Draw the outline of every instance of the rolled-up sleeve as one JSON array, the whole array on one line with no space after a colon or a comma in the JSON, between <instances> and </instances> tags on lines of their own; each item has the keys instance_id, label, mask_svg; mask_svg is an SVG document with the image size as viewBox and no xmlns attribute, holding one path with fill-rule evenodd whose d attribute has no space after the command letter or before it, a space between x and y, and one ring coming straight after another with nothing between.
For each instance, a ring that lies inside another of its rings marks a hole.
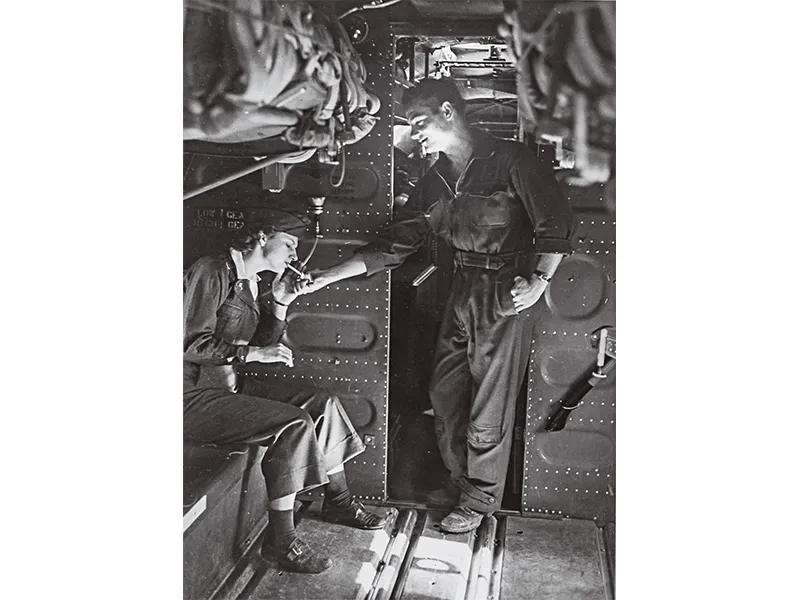
<instances>
[{"instance_id":1,"label":"rolled-up sleeve","mask_svg":"<svg viewBox=\"0 0 800 600\"><path fill-rule=\"evenodd\" d=\"M229 286L226 274L215 261L208 259L200 259L189 268L184 277L184 360L198 364L219 365L229 363L233 360L242 360L247 350L247 346L237 346L215 336L217 321L217 312L229 291Z\"/></svg>"},{"instance_id":2,"label":"rolled-up sleeve","mask_svg":"<svg viewBox=\"0 0 800 600\"><path fill-rule=\"evenodd\" d=\"M552 165L536 156L530 149L524 148L510 168L511 183L525 206L534 228L535 242L536 253L570 254L572 250L573 213L557 182Z\"/></svg>"},{"instance_id":3,"label":"rolled-up sleeve","mask_svg":"<svg viewBox=\"0 0 800 600\"><path fill-rule=\"evenodd\" d=\"M356 251L363 259L367 269L366 273L367 277L381 271L394 268L400 265L412 254L421 248L425 241L432 231L429 221L429 215L423 212L404 209L400 209L393 220L388 224L382 227L378 233L375 241L360 248Z\"/></svg>"}]
</instances>

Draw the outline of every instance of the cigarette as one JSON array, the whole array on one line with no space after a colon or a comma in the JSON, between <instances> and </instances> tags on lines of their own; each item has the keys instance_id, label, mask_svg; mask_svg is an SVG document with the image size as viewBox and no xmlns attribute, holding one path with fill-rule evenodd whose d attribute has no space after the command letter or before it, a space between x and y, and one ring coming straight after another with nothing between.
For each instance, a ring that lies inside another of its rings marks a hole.
<instances>
[{"instance_id":1,"label":"cigarette","mask_svg":"<svg viewBox=\"0 0 800 600\"><path fill-rule=\"evenodd\" d=\"M292 264L287 264L287 267L293 271L295 273L302 278L308 278L308 275L300 271L296 268L291 265Z\"/></svg>"}]
</instances>

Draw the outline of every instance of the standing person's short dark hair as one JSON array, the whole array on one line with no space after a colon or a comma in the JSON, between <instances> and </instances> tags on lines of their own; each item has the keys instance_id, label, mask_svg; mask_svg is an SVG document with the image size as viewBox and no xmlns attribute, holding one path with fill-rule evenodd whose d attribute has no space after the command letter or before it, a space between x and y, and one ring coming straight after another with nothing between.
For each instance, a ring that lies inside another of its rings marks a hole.
<instances>
[{"instance_id":1,"label":"standing person's short dark hair","mask_svg":"<svg viewBox=\"0 0 800 600\"><path fill-rule=\"evenodd\" d=\"M465 103L458 86L455 82L449 79L439 79L425 78L412 87L404 90L401 101L403 108L407 110L412 105L423 105L432 109L437 109L448 100L458 114L465 114Z\"/></svg>"}]
</instances>

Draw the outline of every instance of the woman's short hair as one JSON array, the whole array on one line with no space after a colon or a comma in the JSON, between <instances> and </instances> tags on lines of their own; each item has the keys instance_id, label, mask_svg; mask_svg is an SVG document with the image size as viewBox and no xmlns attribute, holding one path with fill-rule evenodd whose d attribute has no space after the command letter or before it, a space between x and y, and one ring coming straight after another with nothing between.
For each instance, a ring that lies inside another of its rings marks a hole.
<instances>
[{"instance_id":1,"label":"woman's short hair","mask_svg":"<svg viewBox=\"0 0 800 600\"><path fill-rule=\"evenodd\" d=\"M278 232L285 232L298 237L302 236L310 222L310 218L304 213L270 209L253 209L245 220L243 227L229 231L227 238L228 247L241 251L251 250L258 241L260 233L269 236Z\"/></svg>"},{"instance_id":2,"label":"woman's short hair","mask_svg":"<svg viewBox=\"0 0 800 600\"><path fill-rule=\"evenodd\" d=\"M406 111L414 105L421 105L431 109L437 109L446 101L450 102L456 112L463 116L465 112L465 103L458 86L454 81L446 78L438 79L427 78L420 81L414 86L403 91L401 104Z\"/></svg>"},{"instance_id":3,"label":"woman's short hair","mask_svg":"<svg viewBox=\"0 0 800 600\"><path fill-rule=\"evenodd\" d=\"M276 229L266 220L260 219L245 223L242 228L230 230L227 236L227 246L241 252L251 251L258 241L261 233L268 236L276 232Z\"/></svg>"}]
</instances>

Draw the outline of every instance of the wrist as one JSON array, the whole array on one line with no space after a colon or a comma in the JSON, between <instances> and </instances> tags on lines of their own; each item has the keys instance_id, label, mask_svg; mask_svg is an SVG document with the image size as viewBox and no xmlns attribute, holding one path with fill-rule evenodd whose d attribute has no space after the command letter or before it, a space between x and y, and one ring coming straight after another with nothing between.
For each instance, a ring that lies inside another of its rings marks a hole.
<instances>
[{"instance_id":1,"label":"wrist","mask_svg":"<svg viewBox=\"0 0 800 600\"><path fill-rule=\"evenodd\" d=\"M547 276L546 274L539 271L534 271L531 278L532 283L536 283L537 280L545 285L549 284L551 281L551 277Z\"/></svg>"},{"instance_id":2,"label":"wrist","mask_svg":"<svg viewBox=\"0 0 800 600\"><path fill-rule=\"evenodd\" d=\"M313 280L315 285L321 287L325 287L334 281L334 279L331 274L331 269L316 273Z\"/></svg>"},{"instance_id":3,"label":"wrist","mask_svg":"<svg viewBox=\"0 0 800 600\"><path fill-rule=\"evenodd\" d=\"M286 308L296 299L296 295L287 294L285 295L277 295L273 296L273 300L274 304L278 305L278 306Z\"/></svg>"},{"instance_id":4,"label":"wrist","mask_svg":"<svg viewBox=\"0 0 800 600\"><path fill-rule=\"evenodd\" d=\"M236 356L237 362L245 363L251 361L251 353L254 347L246 346L237 346Z\"/></svg>"}]
</instances>

